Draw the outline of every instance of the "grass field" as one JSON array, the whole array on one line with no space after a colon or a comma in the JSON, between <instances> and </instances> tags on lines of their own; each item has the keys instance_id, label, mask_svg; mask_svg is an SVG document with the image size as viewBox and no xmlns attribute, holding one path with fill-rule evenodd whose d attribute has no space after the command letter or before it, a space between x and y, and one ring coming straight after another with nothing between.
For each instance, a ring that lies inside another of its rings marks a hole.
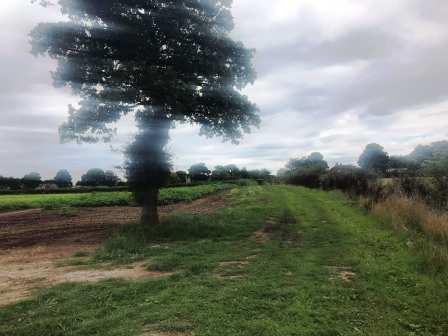
<instances>
[{"instance_id":1,"label":"grass field","mask_svg":"<svg viewBox=\"0 0 448 336\"><path fill-rule=\"evenodd\" d=\"M0 336L108 335L113 336L154 335L239 336L304 336L369 335L373 336L404 335L440 336L448 335L448 283L446 274L431 274L426 271L424 259L406 236L399 236L377 220L352 205L342 194L308 190L301 188L277 186L273 187L251 187L232 190L229 207L212 215L169 217L159 229L145 232L138 226L129 227L109 241L85 262L91 268L105 262L124 264L145 260L151 270L174 272L171 276L159 280L136 281L109 280L94 284L65 284L43 291L35 298L0 310Z\"/></svg>"},{"instance_id":2,"label":"grass field","mask_svg":"<svg viewBox=\"0 0 448 336\"><path fill-rule=\"evenodd\" d=\"M90 207L109 206L132 205L134 202L131 192L92 192L94 193L66 194L28 195L8 195L0 196L0 211L10 211L15 210L37 208L54 209L66 207ZM165 205L184 201L188 202L205 196L214 192L231 188L231 184L208 184L199 186L168 188L162 189L160 193L160 204Z\"/></svg>"}]
</instances>

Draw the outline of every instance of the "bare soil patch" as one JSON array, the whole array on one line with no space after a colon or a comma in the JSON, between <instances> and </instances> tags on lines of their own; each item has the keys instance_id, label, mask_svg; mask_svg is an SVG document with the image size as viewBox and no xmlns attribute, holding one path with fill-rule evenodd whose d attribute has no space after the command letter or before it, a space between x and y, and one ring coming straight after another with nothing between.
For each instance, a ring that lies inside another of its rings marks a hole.
<instances>
[{"instance_id":1,"label":"bare soil patch","mask_svg":"<svg viewBox=\"0 0 448 336\"><path fill-rule=\"evenodd\" d=\"M147 271L144 264L135 264L128 267L93 269L89 269L73 266L56 267L75 254L91 254L109 234L123 226L134 223L139 219L141 209L134 207L103 207L101 208L81 208L69 216L64 215L61 211L55 210L50 211L38 209L5 213L0 214L0 306L10 304L31 296L34 290L66 282L94 282L111 278L116 278L133 280L162 277L170 274L164 273ZM188 203L159 207L161 216L180 213L191 213L195 214L210 213L225 206L224 194L219 194Z\"/></svg>"},{"instance_id":2,"label":"bare soil patch","mask_svg":"<svg viewBox=\"0 0 448 336\"><path fill-rule=\"evenodd\" d=\"M301 240L302 232L298 231L294 226L298 221L293 217L286 214L279 218L270 217L266 222L265 225L262 229L256 231L253 235L253 239L259 244L264 244L272 240L276 240L285 243L297 243Z\"/></svg>"},{"instance_id":3,"label":"bare soil patch","mask_svg":"<svg viewBox=\"0 0 448 336\"><path fill-rule=\"evenodd\" d=\"M249 264L249 261L245 261L247 260L243 261L233 261L223 262L219 263L219 267L225 268L229 267L236 268L243 268Z\"/></svg>"},{"instance_id":4,"label":"bare soil patch","mask_svg":"<svg viewBox=\"0 0 448 336\"><path fill-rule=\"evenodd\" d=\"M167 214L176 213L180 214L184 213L193 214L209 214L214 212L217 210L225 207L227 203L225 195L227 193L219 193L205 198L199 199L189 203L181 203L170 205L160 207L160 211L162 215Z\"/></svg>"},{"instance_id":5,"label":"bare soil patch","mask_svg":"<svg viewBox=\"0 0 448 336\"><path fill-rule=\"evenodd\" d=\"M232 280L240 279L244 278L245 274L245 268L249 265L251 261L258 256L250 256L242 260L230 261L220 262L217 267L215 273L216 276L221 279Z\"/></svg>"},{"instance_id":6,"label":"bare soil patch","mask_svg":"<svg viewBox=\"0 0 448 336\"><path fill-rule=\"evenodd\" d=\"M84 244L89 245L96 244L104 240L110 230L113 230L136 221L140 213L140 209L131 207L106 207L102 208L82 208L74 215L69 217L62 215L60 211L54 210L50 211L28 212L23 214L7 215L0 217L0 249L6 249L39 245L49 245Z\"/></svg>"},{"instance_id":7,"label":"bare soil patch","mask_svg":"<svg viewBox=\"0 0 448 336\"><path fill-rule=\"evenodd\" d=\"M155 272L150 272L146 270L146 265L142 263L136 264L126 267L113 268L89 269L71 266L69 267L56 267L57 262L70 257L77 251L92 252L96 246L78 245L72 245L64 248L46 246L12 250L7 252L3 250L0 254L0 306L8 305L31 296L34 290L62 283L71 282L95 282L107 279L114 278L132 280L156 278L168 275L170 274Z\"/></svg>"},{"instance_id":8,"label":"bare soil patch","mask_svg":"<svg viewBox=\"0 0 448 336\"><path fill-rule=\"evenodd\" d=\"M42 211L42 209L33 209L29 210L23 210L19 211L7 212L0 213L0 220L8 218L10 220L14 220L14 218L22 218L25 216L29 215L34 216L32 215L40 214Z\"/></svg>"},{"instance_id":9,"label":"bare soil patch","mask_svg":"<svg viewBox=\"0 0 448 336\"><path fill-rule=\"evenodd\" d=\"M141 209L136 207L101 207L97 208L79 208L75 213L68 216L57 210L44 210L38 209L0 214L0 250L38 245L54 245L81 244L90 245L100 243L112 232L125 225L135 223L140 217ZM177 213L202 214L209 213L225 206L225 200L222 193L188 203L181 203L172 205L162 206L159 209L161 216Z\"/></svg>"},{"instance_id":10,"label":"bare soil patch","mask_svg":"<svg viewBox=\"0 0 448 336\"><path fill-rule=\"evenodd\" d=\"M260 229L255 232L253 236L256 242L260 244L263 244L270 240L270 235L269 233L264 230L266 229Z\"/></svg>"},{"instance_id":11,"label":"bare soil patch","mask_svg":"<svg viewBox=\"0 0 448 336\"><path fill-rule=\"evenodd\" d=\"M350 267L346 267L328 266L328 270L332 273L331 280L337 279L345 283L350 283L355 279L356 275Z\"/></svg>"}]
</instances>

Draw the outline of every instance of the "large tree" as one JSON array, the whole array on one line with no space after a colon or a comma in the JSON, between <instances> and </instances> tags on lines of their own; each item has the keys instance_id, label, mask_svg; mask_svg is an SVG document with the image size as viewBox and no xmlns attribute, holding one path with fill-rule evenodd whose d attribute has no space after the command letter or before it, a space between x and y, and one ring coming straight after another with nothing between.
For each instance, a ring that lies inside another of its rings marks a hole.
<instances>
[{"instance_id":1,"label":"large tree","mask_svg":"<svg viewBox=\"0 0 448 336\"><path fill-rule=\"evenodd\" d=\"M294 159L290 159L286 165L286 169L289 171L294 171L302 169L309 169L309 168L317 170L324 172L329 169L328 163L324 160L324 156L318 152L314 152L309 155L310 156Z\"/></svg>"},{"instance_id":2,"label":"large tree","mask_svg":"<svg viewBox=\"0 0 448 336\"><path fill-rule=\"evenodd\" d=\"M256 76L252 63L253 51L245 48L242 43L233 41L229 35L234 26L231 11L232 0L59 0L59 4L68 21L56 23L40 23L32 33L33 51L37 54L47 54L58 61L58 67L53 76L56 85L69 87L82 98L78 108L70 107L68 120L61 128L62 139L92 142L110 139L114 132L113 124L126 114L134 112L139 130L135 140L127 151L127 172L129 183L143 207L142 222L155 225L159 223L157 211L158 190L167 183L170 171L169 157L165 150L169 137L169 131L176 121L197 123L202 126L202 134L209 136L217 135L236 143L253 126L258 124L257 108L240 91L248 84L254 82Z\"/></svg>"},{"instance_id":3,"label":"large tree","mask_svg":"<svg viewBox=\"0 0 448 336\"><path fill-rule=\"evenodd\" d=\"M329 167L327 162L324 160L324 156L321 153L315 152L305 157L294 159L289 160L285 167L286 171L281 172L288 183L314 188L319 187L321 182L321 177L327 172Z\"/></svg>"},{"instance_id":4,"label":"large tree","mask_svg":"<svg viewBox=\"0 0 448 336\"><path fill-rule=\"evenodd\" d=\"M106 174L102 169L96 168L92 168L94 169L90 169L83 175L82 176L79 185L92 187L97 186L105 186L106 184Z\"/></svg>"},{"instance_id":5,"label":"large tree","mask_svg":"<svg viewBox=\"0 0 448 336\"><path fill-rule=\"evenodd\" d=\"M388 154L381 145L374 143L368 144L359 158L358 163L360 167L368 171L374 172L380 174L385 175L387 171L389 162L389 156Z\"/></svg>"},{"instance_id":6,"label":"large tree","mask_svg":"<svg viewBox=\"0 0 448 336\"><path fill-rule=\"evenodd\" d=\"M59 170L54 178L54 180L57 186L61 188L68 188L73 186L72 177L70 173L67 170L63 169L61 170Z\"/></svg>"},{"instance_id":7,"label":"large tree","mask_svg":"<svg viewBox=\"0 0 448 336\"><path fill-rule=\"evenodd\" d=\"M105 179L104 181L106 186L114 187L115 186L120 182L120 178L116 175L114 171L108 170L106 170L104 175Z\"/></svg>"},{"instance_id":8,"label":"large tree","mask_svg":"<svg viewBox=\"0 0 448 336\"><path fill-rule=\"evenodd\" d=\"M234 164L230 164L225 166L219 165L215 167L212 173L212 179L215 180L221 181L226 180L234 180L240 178L241 178L241 172L239 168L235 165Z\"/></svg>"},{"instance_id":9,"label":"large tree","mask_svg":"<svg viewBox=\"0 0 448 336\"><path fill-rule=\"evenodd\" d=\"M31 173L25 175L22 180L24 186L27 188L35 189L36 188L41 184L42 180L41 176L39 173L35 172L31 172Z\"/></svg>"},{"instance_id":10,"label":"large tree","mask_svg":"<svg viewBox=\"0 0 448 336\"><path fill-rule=\"evenodd\" d=\"M190 176L193 181L208 181L211 175L211 172L204 163L199 163L191 166L188 171Z\"/></svg>"}]
</instances>

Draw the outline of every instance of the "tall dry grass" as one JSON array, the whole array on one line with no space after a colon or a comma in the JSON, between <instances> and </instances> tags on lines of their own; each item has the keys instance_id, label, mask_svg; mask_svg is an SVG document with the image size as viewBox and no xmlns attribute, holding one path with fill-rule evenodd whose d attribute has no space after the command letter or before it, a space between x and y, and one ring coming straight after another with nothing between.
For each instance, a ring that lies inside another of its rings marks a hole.
<instances>
[{"instance_id":1,"label":"tall dry grass","mask_svg":"<svg viewBox=\"0 0 448 336\"><path fill-rule=\"evenodd\" d=\"M372 212L381 217L390 219L392 225L398 229L416 229L424 233L430 238L438 242L443 242L448 244L448 213L445 213L432 209L422 201L410 198L400 195L394 195L384 200L373 205Z\"/></svg>"},{"instance_id":2,"label":"tall dry grass","mask_svg":"<svg viewBox=\"0 0 448 336\"><path fill-rule=\"evenodd\" d=\"M427 258L432 266L444 268L448 266L448 213L432 209L423 201L417 198L411 198L399 193L398 193L376 203L372 204L371 211L398 230L403 231L414 231L422 233L429 242L425 243L420 242L418 248Z\"/></svg>"}]
</instances>

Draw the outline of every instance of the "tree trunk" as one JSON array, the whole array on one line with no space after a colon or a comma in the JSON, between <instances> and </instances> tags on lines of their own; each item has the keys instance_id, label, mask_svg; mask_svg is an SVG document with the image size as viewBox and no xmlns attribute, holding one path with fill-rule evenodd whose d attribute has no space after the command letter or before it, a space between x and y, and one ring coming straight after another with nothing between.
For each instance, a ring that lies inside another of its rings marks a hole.
<instances>
[{"instance_id":1,"label":"tree trunk","mask_svg":"<svg viewBox=\"0 0 448 336\"><path fill-rule=\"evenodd\" d=\"M139 132L136 136L135 141L128 147L127 154L128 159L127 168L128 182L136 197L137 202L142 206L141 223L146 226L156 226L160 223L157 209L159 193L159 189L167 184L170 173L170 169L169 156L165 149L169 139L169 131L171 127L171 121L166 118L167 112L162 109L158 109L154 107L149 107L137 113L136 118Z\"/></svg>"},{"instance_id":2,"label":"tree trunk","mask_svg":"<svg viewBox=\"0 0 448 336\"><path fill-rule=\"evenodd\" d=\"M160 223L158 212L158 206L159 190L155 188L152 188L144 192L142 199L143 203L142 205L141 224L145 226L158 226Z\"/></svg>"}]
</instances>

